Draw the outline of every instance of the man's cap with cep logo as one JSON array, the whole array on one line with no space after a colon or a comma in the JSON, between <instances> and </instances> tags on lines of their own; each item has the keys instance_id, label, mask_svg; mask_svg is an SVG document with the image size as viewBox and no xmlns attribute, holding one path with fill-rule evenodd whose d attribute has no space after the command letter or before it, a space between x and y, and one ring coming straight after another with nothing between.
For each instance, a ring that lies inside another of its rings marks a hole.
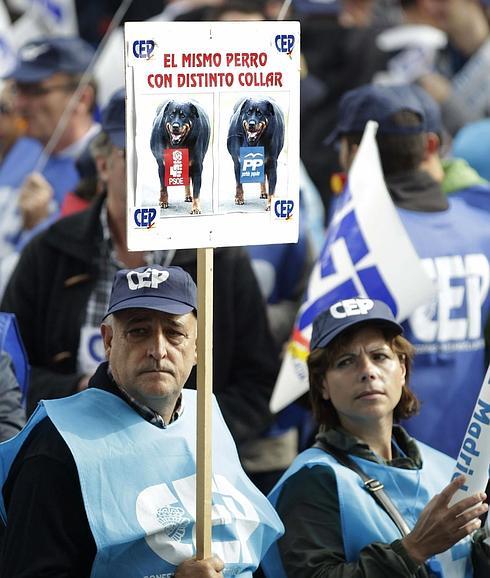
<instances>
[{"instance_id":1,"label":"man's cap with cep logo","mask_svg":"<svg viewBox=\"0 0 490 578\"><path fill-rule=\"evenodd\" d=\"M20 83L35 83L40 82L57 73L64 73L72 75L82 75L90 64L95 51L90 44L78 37L46 37L29 42L19 49L16 65L9 77Z\"/></svg>"},{"instance_id":2,"label":"man's cap with cep logo","mask_svg":"<svg viewBox=\"0 0 490 578\"><path fill-rule=\"evenodd\" d=\"M165 267L158 265L153 265L134 269L124 269L117 272L114 279L108 309L104 318L111 314L125 309L138 308L150 309L171 314L182 315L197 309L196 286L191 276L180 267L173 266Z\"/></svg>"},{"instance_id":3,"label":"man's cap with cep logo","mask_svg":"<svg viewBox=\"0 0 490 578\"><path fill-rule=\"evenodd\" d=\"M126 131L125 106L125 89L121 88L112 95L102 114L102 130L107 133L113 145L124 150L126 147L126 141L125 137Z\"/></svg>"},{"instance_id":4,"label":"man's cap with cep logo","mask_svg":"<svg viewBox=\"0 0 490 578\"><path fill-rule=\"evenodd\" d=\"M378 122L378 134L395 134L402 135L422 133L426 130L424 107L409 85L388 86L372 84L368 84L344 93L339 103L336 128L326 137L324 144L331 144L344 134L363 133L366 125L369 120ZM400 126L393 121L393 115L405 110L413 112L420 117L420 123L410 126Z\"/></svg>"},{"instance_id":5,"label":"man's cap with cep logo","mask_svg":"<svg viewBox=\"0 0 490 578\"><path fill-rule=\"evenodd\" d=\"M373 323L384 325L393 329L396 334L401 334L403 330L401 325L397 323L391 310L384 302L377 300L373 300L366 298L353 298L340 301L334 304L328 309L317 316L313 323L312 334L310 342L310 350L326 347L331 341L341 333L348 328L358 324Z\"/></svg>"}]
</instances>

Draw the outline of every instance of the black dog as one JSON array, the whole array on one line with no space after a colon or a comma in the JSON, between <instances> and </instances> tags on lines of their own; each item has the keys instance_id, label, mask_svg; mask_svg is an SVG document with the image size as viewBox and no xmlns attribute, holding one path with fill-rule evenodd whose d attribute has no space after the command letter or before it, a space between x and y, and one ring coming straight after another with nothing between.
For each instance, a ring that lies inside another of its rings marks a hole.
<instances>
[{"instance_id":1,"label":"black dog","mask_svg":"<svg viewBox=\"0 0 490 578\"><path fill-rule=\"evenodd\" d=\"M151 149L158 165L158 172L161 186L160 193L160 206L168 209L168 192L164 182L165 167L163 154L165 149L187 148L189 156L189 174L192 185L192 197L190 191L190 186L185 186L185 202L192 202L191 214L201 214L199 198L201 186L201 177L203 166L203 161L208 148L210 137L210 124L207 114L199 104L191 101L181 102L171 100L163 103L158 107L153 124L150 143Z\"/></svg>"},{"instance_id":2,"label":"black dog","mask_svg":"<svg viewBox=\"0 0 490 578\"><path fill-rule=\"evenodd\" d=\"M277 180L277 160L284 144L284 119L282 111L272 100L247 98L236 103L230 122L227 141L227 147L234 163L235 179L236 183L235 204L244 205L244 197L243 186L240 180L240 147L264 146L264 171L268 186L267 193L265 180L260 185L260 198L268 199L266 210L270 210L271 199L275 191Z\"/></svg>"}]
</instances>

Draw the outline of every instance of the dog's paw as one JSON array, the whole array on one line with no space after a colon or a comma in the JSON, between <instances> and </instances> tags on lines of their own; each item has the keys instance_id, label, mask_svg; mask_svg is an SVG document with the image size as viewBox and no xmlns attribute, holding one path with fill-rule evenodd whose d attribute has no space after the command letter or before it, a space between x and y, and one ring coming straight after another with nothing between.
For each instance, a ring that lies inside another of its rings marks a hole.
<instances>
[{"instance_id":1,"label":"dog's paw","mask_svg":"<svg viewBox=\"0 0 490 578\"><path fill-rule=\"evenodd\" d=\"M245 203L243 198L235 198L235 204L238 205L244 205Z\"/></svg>"},{"instance_id":2,"label":"dog's paw","mask_svg":"<svg viewBox=\"0 0 490 578\"><path fill-rule=\"evenodd\" d=\"M165 209L169 208L169 206L168 202L166 202L160 201L159 204L160 208Z\"/></svg>"},{"instance_id":3,"label":"dog's paw","mask_svg":"<svg viewBox=\"0 0 490 578\"><path fill-rule=\"evenodd\" d=\"M190 211L190 214L201 214L201 210L196 208L195 208Z\"/></svg>"},{"instance_id":4,"label":"dog's paw","mask_svg":"<svg viewBox=\"0 0 490 578\"><path fill-rule=\"evenodd\" d=\"M192 200L193 200L191 195L186 195L185 198L185 202L192 202Z\"/></svg>"},{"instance_id":5,"label":"dog's paw","mask_svg":"<svg viewBox=\"0 0 490 578\"><path fill-rule=\"evenodd\" d=\"M267 205L265 209L266 211L270 211L271 210L271 206L269 205Z\"/></svg>"},{"instance_id":6,"label":"dog's paw","mask_svg":"<svg viewBox=\"0 0 490 578\"><path fill-rule=\"evenodd\" d=\"M266 192L262 192L260 195L260 199L266 199L268 198L268 194Z\"/></svg>"}]
</instances>

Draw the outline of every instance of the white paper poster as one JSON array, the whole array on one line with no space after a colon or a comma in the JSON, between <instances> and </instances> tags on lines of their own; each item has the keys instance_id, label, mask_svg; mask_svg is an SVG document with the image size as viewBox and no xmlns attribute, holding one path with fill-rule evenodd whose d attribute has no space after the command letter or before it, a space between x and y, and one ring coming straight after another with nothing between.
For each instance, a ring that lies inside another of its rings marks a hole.
<instances>
[{"instance_id":1,"label":"white paper poster","mask_svg":"<svg viewBox=\"0 0 490 578\"><path fill-rule=\"evenodd\" d=\"M299 211L299 91L300 43L299 22L145 22L125 24L126 88L127 96L128 246L132 250L202 247L297 242Z\"/></svg>"}]
</instances>

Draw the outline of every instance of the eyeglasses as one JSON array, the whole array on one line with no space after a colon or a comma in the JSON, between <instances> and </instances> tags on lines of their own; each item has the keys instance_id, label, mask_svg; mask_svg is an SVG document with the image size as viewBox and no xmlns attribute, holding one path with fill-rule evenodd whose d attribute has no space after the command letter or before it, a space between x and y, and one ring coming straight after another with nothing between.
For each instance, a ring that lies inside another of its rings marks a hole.
<instances>
[{"instance_id":1,"label":"eyeglasses","mask_svg":"<svg viewBox=\"0 0 490 578\"><path fill-rule=\"evenodd\" d=\"M75 90L77 86L77 83L73 83L58 84L49 86L45 86L33 83L27 83L25 84L21 83L17 83L15 89L16 93L26 97L37 97L46 95L52 92L59 91L69 92Z\"/></svg>"}]
</instances>

